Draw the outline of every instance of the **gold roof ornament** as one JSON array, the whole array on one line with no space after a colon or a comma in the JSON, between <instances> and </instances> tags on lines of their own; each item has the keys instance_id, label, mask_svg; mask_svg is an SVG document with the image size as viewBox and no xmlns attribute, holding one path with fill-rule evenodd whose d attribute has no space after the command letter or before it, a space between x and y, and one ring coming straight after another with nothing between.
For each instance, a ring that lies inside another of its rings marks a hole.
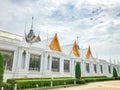
<instances>
[{"instance_id":1,"label":"gold roof ornament","mask_svg":"<svg viewBox=\"0 0 120 90\"><path fill-rule=\"evenodd\" d=\"M49 48L52 50L62 52L62 50L60 46L59 39L58 41L57 33L56 33L49 45Z\"/></svg>"},{"instance_id":2,"label":"gold roof ornament","mask_svg":"<svg viewBox=\"0 0 120 90\"><path fill-rule=\"evenodd\" d=\"M89 44L88 50L86 56L87 59L90 59L92 56L90 45Z\"/></svg>"},{"instance_id":3,"label":"gold roof ornament","mask_svg":"<svg viewBox=\"0 0 120 90\"><path fill-rule=\"evenodd\" d=\"M76 39L74 43L71 51L70 54L73 53L76 57L80 57L80 54L78 46L76 42Z\"/></svg>"}]
</instances>

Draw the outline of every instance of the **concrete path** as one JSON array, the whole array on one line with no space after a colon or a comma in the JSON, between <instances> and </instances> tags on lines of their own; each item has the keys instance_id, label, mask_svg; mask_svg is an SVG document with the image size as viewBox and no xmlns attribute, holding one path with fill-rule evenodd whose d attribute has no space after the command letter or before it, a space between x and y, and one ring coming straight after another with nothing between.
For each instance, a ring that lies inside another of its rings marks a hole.
<instances>
[{"instance_id":1,"label":"concrete path","mask_svg":"<svg viewBox=\"0 0 120 90\"><path fill-rule=\"evenodd\" d=\"M120 90L120 80L116 81L108 81L100 82L90 83L83 85L70 87L64 88L50 89L53 90Z\"/></svg>"}]
</instances>

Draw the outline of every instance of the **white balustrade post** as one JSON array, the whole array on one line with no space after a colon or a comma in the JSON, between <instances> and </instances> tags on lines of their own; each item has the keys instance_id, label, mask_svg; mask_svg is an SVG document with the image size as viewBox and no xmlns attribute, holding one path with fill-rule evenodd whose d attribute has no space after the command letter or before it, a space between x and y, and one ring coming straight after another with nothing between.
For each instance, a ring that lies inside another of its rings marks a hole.
<instances>
[{"instance_id":1,"label":"white balustrade post","mask_svg":"<svg viewBox=\"0 0 120 90\"><path fill-rule=\"evenodd\" d=\"M17 90L17 84L14 85L14 90Z\"/></svg>"},{"instance_id":2,"label":"white balustrade post","mask_svg":"<svg viewBox=\"0 0 120 90\"><path fill-rule=\"evenodd\" d=\"M4 90L4 87L1 87L1 90Z\"/></svg>"}]
</instances>

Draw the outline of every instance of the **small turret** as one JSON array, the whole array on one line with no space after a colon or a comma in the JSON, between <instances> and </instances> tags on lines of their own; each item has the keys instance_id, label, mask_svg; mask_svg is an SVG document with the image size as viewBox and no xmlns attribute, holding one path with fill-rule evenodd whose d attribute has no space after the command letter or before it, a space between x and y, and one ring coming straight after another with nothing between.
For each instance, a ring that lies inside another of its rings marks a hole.
<instances>
[{"instance_id":1,"label":"small turret","mask_svg":"<svg viewBox=\"0 0 120 90\"><path fill-rule=\"evenodd\" d=\"M38 36L40 35L36 36L35 35L35 34L33 30L33 18L34 20L33 16L32 19L31 28L28 34L25 33L25 38L27 43L32 43L30 44L41 41L40 37Z\"/></svg>"}]
</instances>

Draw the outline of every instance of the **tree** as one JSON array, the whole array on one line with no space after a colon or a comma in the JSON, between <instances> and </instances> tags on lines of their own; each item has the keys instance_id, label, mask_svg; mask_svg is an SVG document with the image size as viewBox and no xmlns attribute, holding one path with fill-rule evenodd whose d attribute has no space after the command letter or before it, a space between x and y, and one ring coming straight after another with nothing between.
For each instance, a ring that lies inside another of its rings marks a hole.
<instances>
[{"instance_id":1,"label":"tree","mask_svg":"<svg viewBox=\"0 0 120 90\"><path fill-rule=\"evenodd\" d=\"M0 52L0 84L3 80L4 68L4 61L3 56Z\"/></svg>"},{"instance_id":2,"label":"tree","mask_svg":"<svg viewBox=\"0 0 120 90\"><path fill-rule=\"evenodd\" d=\"M113 67L113 77L117 78L118 76L118 75L117 71L115 67Z\"/></svg>"},{"instance_id":3,"label":"tree","mask_svg":"<svg viewBox=\"0 0 120 90\"><path fill-rule=\"evenodd\" d=\"M75 77L76 79L80 79L81 77L81 72L80 63L78 62L76 63L75 72Z\"/></svg>"}]
</instances>

